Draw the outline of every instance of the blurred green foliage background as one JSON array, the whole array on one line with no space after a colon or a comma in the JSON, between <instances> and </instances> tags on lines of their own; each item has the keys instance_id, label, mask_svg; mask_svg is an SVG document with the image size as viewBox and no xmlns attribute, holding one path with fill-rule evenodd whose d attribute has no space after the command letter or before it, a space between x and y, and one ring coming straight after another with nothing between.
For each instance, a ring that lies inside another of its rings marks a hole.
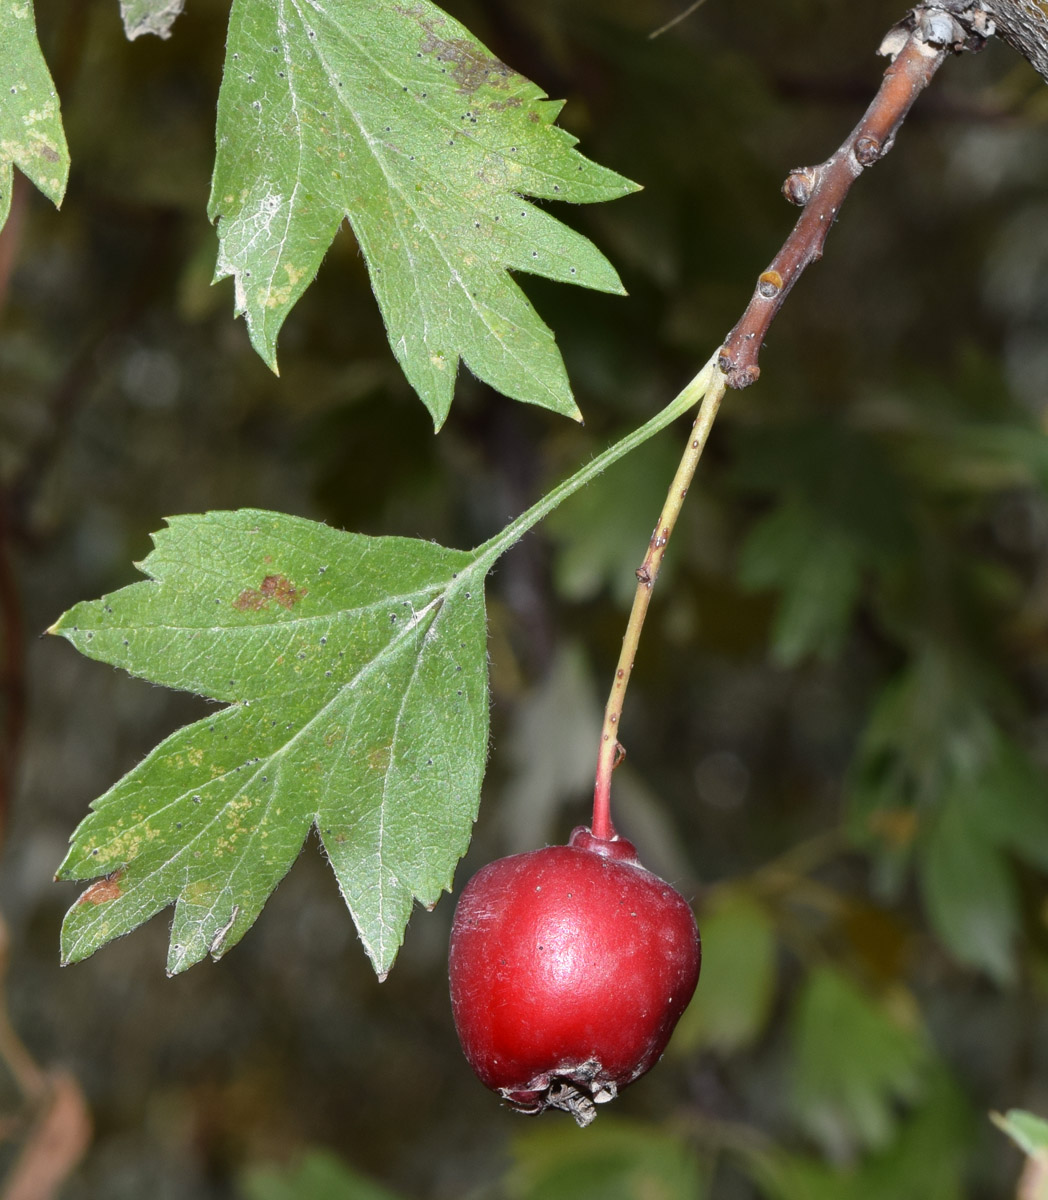
<instances>
[{"instance_id":1,"label":"blurred green foliage background","mask_svg":"<svg viewBox=\"0 0 1048 1200\"><path fill-rule=\"evenodd\" d=\"M70 832L93 798L203 704L96 666L41 633L67 606L129 582L164 514L243 506L271 507L364 532L430 537L463 548L484 540L575 465L666 403L727 334L796 215L778 193L788 169L827 158L857 120L881 78L876 45L901 8L881 0L710 1L662 37L647 36L682 8L665 0L457 0L448 7L498 55L567 103L562 120L592 157L644 184L645 192L607 206L558 210L611 255L630 293L628 300L521 280L561 343L586 427L510 402L464 377L440 436L397 372L348 229L282 333L280 380L251 352L228 282L211 289L216 240L205 215L226 6L192 0L169 41L124 39L115 0L39 0L39 32L62 99L74 170L62 214L24 189L3 243L13 258L0 320L0 666L7 829L0 874L9 1018L37 1064L72 1073L92 1113L94 1141L59 1193L70 1200L494 1198L820 1200L995 1198L1014 1193L1022 1156L987 1120L989 1109L1048 1107L1048 88L1003 45L948 63L908 120L891 155L858 183L826 248L771 329L759 384L726 400L655 596L622 728L629 759L616 775L616 820L650 865L695 899L704 939L703 980L664 1062L584 1133L554 1116L530 1122L504 1112L473 1078L454 1041L444 963L453 899L415 917L390 980L375 982L323 859L309 846L246 939L223 963L164 978L164 918L75 968L58 969L58 925L76 890L50 881ZM458 884L487 859L560 839L587 817L599 718L640 559L686 431L663 434L567 504L502 561L492 580L493 737L485 804ZM39 1133L4 1031L0 1168L11 1171Z\"/></svg>"}]
</instances>

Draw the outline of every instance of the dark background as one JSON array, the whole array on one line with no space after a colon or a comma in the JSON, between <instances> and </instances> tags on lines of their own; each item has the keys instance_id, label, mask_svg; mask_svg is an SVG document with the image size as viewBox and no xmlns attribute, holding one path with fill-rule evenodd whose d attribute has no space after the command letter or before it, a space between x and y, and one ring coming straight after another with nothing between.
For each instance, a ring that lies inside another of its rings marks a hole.
<instances>
[{"instance_id":1,"label":"dark background","mask_svg":"<svg viewBox=\"0 0 1048 1200\"><path fill-rule=\"evenodd\" d=\"M1048 491L1048 88L1027 64L1001 44L946 64L884 162L858 182L820 262L800 282L769 335L759 385L727 398L659 584L622 726L629 757L616 782L616 818L650 865L694 898L707 939L704 981L667 1059L583 1134L555 1116L529 1123L500 1109L460 1058L446 995L445 947L454 900L415 915L391 978L377 984L316 844L309 845L252 930L226 960L165 979L165 918L64 971L58 967L59 922L78 889L51 880L85 806L201 705L90 662L42 632L68 606L130 581L164 515L226 507L269 507L355 530L477 545L585 458L662 407L723 339L796 216L778 192L788 169L825 159L860 117L884 68L874 50L901 10L892 3L712 1L655 41L647 35L680 10L662 0L461 0L449 9L506 62L567 103L562 119L585 153L645 185L643 193L605 206L550 209L591 236L620 268L628 300L522 279L561 344L586 427L496 396L464 373L440 435L397 371L348 228L281 333L279 380L252 353L228 282L209 288L217 242L205 214L226 8L193 0L167 40L124 40L115 0L40 0L38 26L62 101L74 170L61 214L24 188L4 240L14 262L0 313L0 619L7 822L0 903L9 938L5 1001L14 1027L39 1065L70 1072L87 1100L95 1139L59 1194L69 1200L278 1196L244 1173L320 1146L403 1197L620 1196L990 1198L1014 1191L1021 1157L988 1120L989 1109L1048 1109L1048 899ZM634 577L685 428L666 432L567 505L502 561L491 580L492 749L482 814L456 886L488 859L563 838L587 813L599 712L620 642ZM1 1167L34 1142L33 1110L9 1069L0 1084ZM347 1176L324 1196L366 1196Z\"/></svg>"}]
</instances>

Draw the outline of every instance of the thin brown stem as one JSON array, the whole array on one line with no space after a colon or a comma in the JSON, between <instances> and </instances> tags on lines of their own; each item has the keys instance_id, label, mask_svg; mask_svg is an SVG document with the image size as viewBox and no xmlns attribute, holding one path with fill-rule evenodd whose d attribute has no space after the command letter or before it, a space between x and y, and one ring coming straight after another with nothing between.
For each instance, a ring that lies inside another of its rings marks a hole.
<instances>
[{"instance_id":1,"label":"thin brown stem","mask_svg":"<svg viewBox=\"0 0 1048 1200\"><path fill-rule=\"evenodd\" d=\"M594 798L592 832L596 838L607 839L616 836L610 815L610 789L612 772L624 756L617 734L626 691L633 668L635 655L654 586L659 574L667 546L694 475L725 391L726 379L720 371L713 371L692 428L685 451L670 487L641 565L636 572L638 583L613 683L605 711L598 754Z\"/></svg>"},{"instance_id":2,"label":"thin brown stem","mask_svg":"<svg viewBox=\"0 0 1048 1200\"><path fill-rule=\"evenodd\" d=\"M877 94L858 125L833 155L819 166L795 169L782 187L786 198L804 210L776 257L762 274L744 314L728 336L718 362L732 388L743 388L759 377L758 360L766 333L794 284L807 267L822 256L826 238L851 187L860 174L890 150L898 130L918 95L928 84L950 51L971 47L971 30L937 10L914 10L911 29L892 31L881 50L895 52Z\"/></svg>"}]
</instances>

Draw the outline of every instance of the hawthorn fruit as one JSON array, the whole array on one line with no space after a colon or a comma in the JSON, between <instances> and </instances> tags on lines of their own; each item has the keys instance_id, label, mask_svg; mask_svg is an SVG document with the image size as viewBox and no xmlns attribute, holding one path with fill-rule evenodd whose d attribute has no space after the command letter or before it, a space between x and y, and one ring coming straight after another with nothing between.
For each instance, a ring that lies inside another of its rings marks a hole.
<instances>
[{"instance_id":1,"label":"hawthorn fruit","mask_svg":"<svg viewBox=\"0 0 1048 1200\"><path fill-rule=\"evenodd\" d=\"M520 1112L536 1114L552 1106L570 1111L581 1126L594 1118L596 1104L606 1102L652 1067L662 1053L695 988L701 963L700 939L692 909L676 889L641 866L633 845L622 837L596 838L587 827L578 827L566 846L552 846L498 860L481 869L464 889L456 910L450 941L449 970L454 1021L465 1056L480 1080Z\"/></svg>"}]
</instances>

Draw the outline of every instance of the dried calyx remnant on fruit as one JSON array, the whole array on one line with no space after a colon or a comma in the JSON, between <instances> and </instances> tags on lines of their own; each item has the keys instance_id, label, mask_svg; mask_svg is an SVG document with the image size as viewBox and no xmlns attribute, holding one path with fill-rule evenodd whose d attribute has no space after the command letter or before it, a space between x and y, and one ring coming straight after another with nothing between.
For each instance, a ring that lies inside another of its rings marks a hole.
<instances>
[{"instance_id":1,"label":"dried calyx remnant on fruit","mask_svg":"<svg viewBox=\"0 0 1048 1200\"><path fill-rule=\"evenodd\" d=\"M617 835L602 839L580 826L565 846L552 846L498 860L480 870L464 890L457 907L451 935L449 969L454 1020L465 1055L480 1080L520 1112L537 1113L551 1107L566 1109L583 1126L593 1120L596 1104L607 1102L655 1064L696 987L702 955L692 908L673 887L641 866L633 844Z\"/></svg>"}]
</instances>

